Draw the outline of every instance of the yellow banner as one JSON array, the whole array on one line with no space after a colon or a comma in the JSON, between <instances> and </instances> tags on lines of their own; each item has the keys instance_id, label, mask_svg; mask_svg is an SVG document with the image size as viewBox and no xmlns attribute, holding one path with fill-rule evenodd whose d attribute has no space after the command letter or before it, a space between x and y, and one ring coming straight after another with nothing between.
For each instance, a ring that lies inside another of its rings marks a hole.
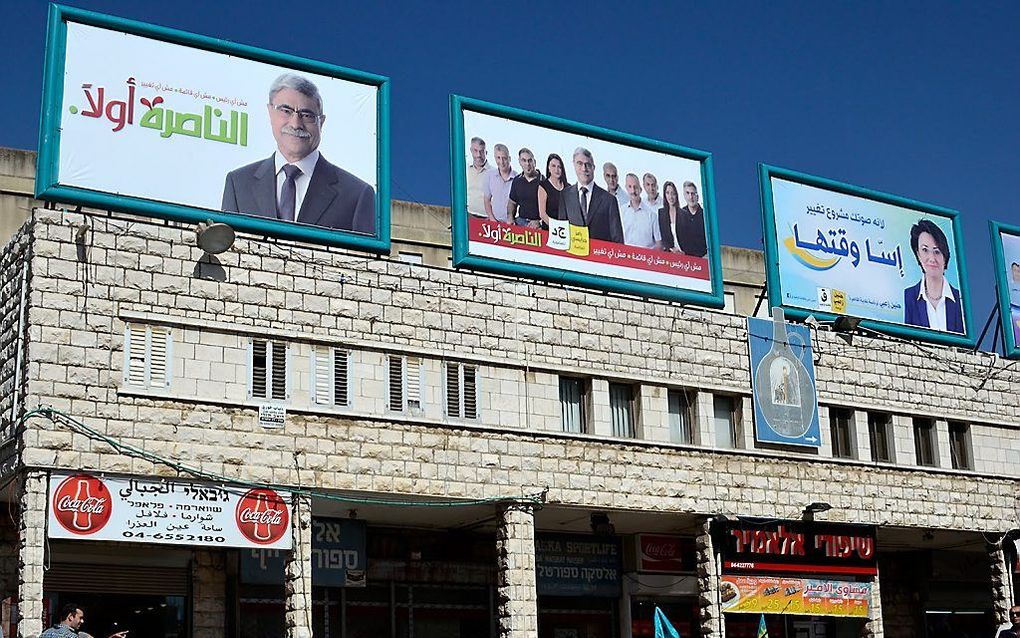
<instances>
[{"instance_id":1,"label":"yellow banner","mask_svg":"<svg viewBox=\"0 0 1020 638\"><path fill-rule=\"evenodd\" d=\"M725 575L721 577L720 588L723 610L729 612L812 615L854 617L868 617L872 583L783 577Z\"/></svg>"}]
</instances>

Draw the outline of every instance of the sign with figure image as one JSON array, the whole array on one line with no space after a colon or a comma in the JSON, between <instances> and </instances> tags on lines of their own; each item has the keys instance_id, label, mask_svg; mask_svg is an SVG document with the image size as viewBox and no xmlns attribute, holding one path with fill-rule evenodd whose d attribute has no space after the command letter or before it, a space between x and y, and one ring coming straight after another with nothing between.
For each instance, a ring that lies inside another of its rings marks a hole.
<instances>
[{"instance_id":1,"label":"sign with figure image","mask_svg":"<svg viewBox=\"0 0 1020 638\"><path fill-rule=\"evenodd\" d=\"M820 447L819 423L814 365L809 327L785 322L783 309L775 308L773 321L747 317L756 440L760 442L815 447Z\"/></svg>"},{"instance_id":2,"label":"sign with figure image","mask_svg":"<svg viewBox=\"0 0 1020 638\"><path fill-rule=\"evenodd\" d=\"M174 479L108 477L81 473L53 472L50 477L48 537L53 538L88 540L123 541L192 546L291 549L291 494L268 488L249 488Z\"/></svg>"},{"instance_id":3,"label":"sign with figure image","mask_svg":"<svg viewBox=\"0 0 1020 638\"><path fill-rule=\"evenodd\" d=\"M1013 226L991 221L990 226L997 285L999 308L1005 351L1008 357L1020 358L1020 226Z\"/></svg>"},{"instance_id":4,"label":"sign with figure image","mask_svg":"<svg viewBox=\"0 0 1020 638\"><path fill-rule=\"evenodd\" d=\"M386 129L388 82L386 78L191 34L56 5L51 7L36 195L41 198L186 221L222 221L239 230L378 251L389 248Z\"/></svg>"},{"instance_id":5,"label":"sign with figure image","mask_svg":"<svg viewBox=\"0 0 1020 638\"><path fill-rule=\"evenodd\" d=\"M761 164L759 171L766 245L766 265L769 299L797 319L813 314L820 320L833 320L841 314L862 319L863 327L896 335L956 345L972 345L970 311L959 216L956 211Z\"/></svg>"},{"instance_id":6,"label":"sign with figure image","mask_svg":"<svg viewBox=\"0 0 1020 638\"><path fill-rule=\"evenodd\" d=\"M467 98L451 96L452 215L455 265L722 308L724 302L716 225L711 155L700 151Z\"/></svg>"}]
</instances>

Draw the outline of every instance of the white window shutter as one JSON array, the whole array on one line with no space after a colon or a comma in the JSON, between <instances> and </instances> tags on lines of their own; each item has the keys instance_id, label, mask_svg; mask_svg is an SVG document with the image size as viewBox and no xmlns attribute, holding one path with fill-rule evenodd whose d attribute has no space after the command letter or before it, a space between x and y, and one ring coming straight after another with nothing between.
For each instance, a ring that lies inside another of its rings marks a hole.
<instances>
[{"instance_id":1,"label":"white window shutter","mask_svg":"<svg viewBox=\"0 0 1020 638\"><path fill-rule=\"evenodd\" d=\"M460 365L453 362L447 362L446 367L446 393L447 415L450 417L461 417L461 412L460 408L461 400Z\"/></svg>"},{"instance_id":2,"label":"white window shutter","mask_svg":"<svg viewBox=\"0 0 1020 638\"><path fill-rule=\"evenodd\" d=\"M253 398L268 398L267 389L268 352L267 341L262 339L251 339L251 393Z\"/></svg>"},{"instance_id":3,"label":"white window shutter","mask_svg":"<svg viewBox=\"0 0 1020 638\"><path fill-rule=\"evenodd\" d=\"M313 349L313 367L314 383L313 387L314 397L314 403L322 405L333 404L332 389L332 374L330 356L330 348L323 346L315 346Z\"/></svg>"},{"instance_id":4,"label":"white window shutter","mask_svg":"<svg viewBox=\"0 0 1020 638\"><path fill-rule=\"evenodd\" d=\"M145 326L134 324L128 324L126 332L125 347L126 354L125 363L125 382L130 385L145 386L146 382L147 338L147 330Z\"/></svg>"},{"instance_id":5,"label":"white window shutter","mask_svg":"<svg viewBox=\"0 0 1020 638\"><path fill-rule=\"evenodd\" d=\"M477 370L476 366L462 365L463 376L462 384L463 402L463 412L464 418L471 419L476 419L478 415L477 408L477 379L476 381Z\"/></svg>"},{"instance_id":6,"label":"white window shutter","mask_svg":"<svg viewBox=\"0 0 1020 638\"><path fill-rule=\"evenodd\" d=\"M166 327L155 326L149 328L149 371L148 386L157 387L165 388L169 385L170 331Z\"/></svg>"},{"instance_id":7,"label":"white window shutter","mask_svg":"<svg viewBox=\"0 0 1020 638\"><path fill-rule=\"evenodd\" d=\"M350 352L344 349L336 348L333 352L333 404L341 406L345 406L349 405L349 370Z\"/></svg>"},{"instance_id":8,"label":"white window shutter","mask_svg":"<svg viewBox=\"0 0 1020 638\"><path fill-rule=\"evenodd\" d=\"M397 355L389 355L388 385L389 405L390 410L399 411L403 411L404 407L404 390L403 383L404 377L403 373L404 363L404 357Z\"/></svg>"},{"instance_id":9,"label":"white window shutter","mask_svg":"<svg viewBox=\"0 0 1020 638\"><path fill-rule=\"evenodd\" d=\"M421 396L421 375L422 361L420 357L407 357L406 374L407 400L407 409L420 410L422 405Z\"/></svg>"}]
</instances>

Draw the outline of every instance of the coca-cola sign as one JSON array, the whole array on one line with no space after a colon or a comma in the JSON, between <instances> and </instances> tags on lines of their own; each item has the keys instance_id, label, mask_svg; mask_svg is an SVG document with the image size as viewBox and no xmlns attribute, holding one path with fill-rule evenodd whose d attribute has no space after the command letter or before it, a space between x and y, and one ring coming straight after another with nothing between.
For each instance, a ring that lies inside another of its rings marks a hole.
<instances>
[{"instance_id":1,"label":"coca-cola sign","mask_svg":"<svg viewBox=\"0 0 1020 638\"><path fill-rule=\"evenodd\" d=\"M647 572L672 573L690 572L694 570L695 560L695 550L693 540L689 538L671 535L641 534L638 538L638 571Z\"/></svg>"},{"instance_id":2,"label":"coca-cola sign","mask_svg":"<svg viewBox=\"0 0 1020 638\"><path fill-rule=\"evenodd\" d=\"M260 548L286 551L292 548L290 493L285 491L235 486L227 484L154 477L133 478L104 475L100 478L82 473L52 472L49 483L49 522L47 530L49 538L94 540L210 547Z\"/></svg>"},{"instance_id":3,"label":"coca-cola sign","mask_svg":"<svg viewBox=\"0 0 1020 638\"><path fill-rule=\"evenodd\" d=\"M265 545L277 542L289 529L290 521L288 505L273 489L251 489L239 501L236 508L236 524L243 535L252 542L259 545Z\"/></svg>"},{"instance_id":4,"label":"coca-cola sign","mask_svg":"<svg viewBox=\"0 0 1020 638\"><path fill-rule=\"evenodd\" d=\"M66 530L72 534L80 536L86 536L96 533L105 527L111 518L113 510L113 500L109 491L102 480L87 474L78 474L66 478L55 488L52 500L52 510L54 519Z\"/></svg>"}]
</instances>

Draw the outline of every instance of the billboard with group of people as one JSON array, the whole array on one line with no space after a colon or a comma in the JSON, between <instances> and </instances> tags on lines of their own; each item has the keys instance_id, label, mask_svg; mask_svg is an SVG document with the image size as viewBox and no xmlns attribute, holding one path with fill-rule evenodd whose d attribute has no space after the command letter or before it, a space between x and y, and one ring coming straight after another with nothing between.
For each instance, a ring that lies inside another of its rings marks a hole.
<instances>
[{"instance_id":1,"label":"billboard with group of people","mask_svg":"<svg viewBox=\"0 0 1020 638\"><path fill-rule=\"evenodd\" d=\"M184 221L223 221L242 231L378 252L390 251L388 81L386 77L54 4L50 12L37 182L37 197ZM724 300L711 154L682 146L483 101L451 96L452 231L455 266L722 308ZM958 345L974 345L959 213L948 209L763 164L759 169L769 300L793 317L833 320L842 315L862 319L864 327L896 335ZM1020 356L1020 228L992 223L992 235L1006 352Z\"/></svg>"}]
</instances>

